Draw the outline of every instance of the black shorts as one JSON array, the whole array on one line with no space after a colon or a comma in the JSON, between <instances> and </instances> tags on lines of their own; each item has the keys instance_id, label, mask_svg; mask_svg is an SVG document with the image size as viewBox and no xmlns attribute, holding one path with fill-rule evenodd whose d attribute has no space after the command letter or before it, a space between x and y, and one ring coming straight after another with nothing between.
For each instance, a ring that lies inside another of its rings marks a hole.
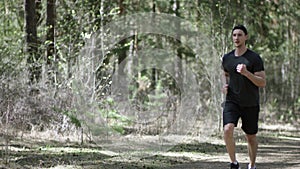
<instances>
[{"instance_id":1,"label":"black shorts","mask_svg":"<svg viewBox=\"0 0 300 169\"><path fill-rule=\"evenodd\" d=\"M231 123L235 124L235 128L237 126L239 118L243 119L242 120L242 127L243 131L247 134L256 134L258 131L258 124L259 112L260 108L259 106L249 107L241 107L237 104L232 102L229 102L227 101L223 110L223 126L224 126L229 123Z\"/></svg>"}]
</instances>

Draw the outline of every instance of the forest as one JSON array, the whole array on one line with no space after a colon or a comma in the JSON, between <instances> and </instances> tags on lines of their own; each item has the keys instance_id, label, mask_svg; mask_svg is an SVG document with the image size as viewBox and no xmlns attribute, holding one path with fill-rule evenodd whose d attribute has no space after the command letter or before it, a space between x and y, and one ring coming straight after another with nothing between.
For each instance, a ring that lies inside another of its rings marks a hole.
<instances>
[{"instance_id":1,"label":"forest","mask_svg":"<svg viewBox=\"0 0 300 169\"><path fill-rule=\"evenodd\" d=\"M221 78L222 71L221 62L222 56L234 49L231 35L234 25L242 24L247 27L249 34L246 47L256 52L262 57L266 74L267 86L260 89L260 107L259 128L261 132L260 142L265 143L262 147L262 156L272 153L274 147L281 147L288 153L284 159L289 161L288 169L300 167L300 74L300 3L296 0L256 0L250 1L238 0L106 0L11 0L0 2L0 129L1 157L0 166L4 168L156 168L208 168L212 165L218 169L228 161L222 138L222 105L225 95L220 91L223 85ZM261 168L282 168L277 166L280 162L275 154L266 159ZM239 148L242 156L246 156L243 134L238 128ZM264 161L261 156L257 161Z\"/></svg>"}]
</instances>

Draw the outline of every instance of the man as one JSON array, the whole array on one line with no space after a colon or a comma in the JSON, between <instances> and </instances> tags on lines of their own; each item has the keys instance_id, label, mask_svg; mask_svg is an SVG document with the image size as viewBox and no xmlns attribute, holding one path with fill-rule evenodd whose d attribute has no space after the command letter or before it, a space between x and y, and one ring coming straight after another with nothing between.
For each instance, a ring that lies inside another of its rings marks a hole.
<instances>
[{"instance_id":1,"label":"man","mask_svg":"<svg viewBox=\"0 0 300 169\"><path fill-rule=\"evenodd\" d=\"M242 121L242 129L245 133L248 144L248 152L250 160L248 167L248 169L256 169L255 163L258 145L256 137L258 130L259 101L259 87L265 87L266 81L263 61L259 55L246 47L246 41L248 38L248 33L246 28L242 25L237 25L232 30L232 39L235 46L235 49L223 56L222 61L222 65L224 72L224 82L223 91L226 95L226 99L223 111L224 140L225 142L227 151L231 160L230 169L239 169L240 167L235 154L235 143L233 135L235 126L237 126L240 117Z\"/></svg>"}]
</instances>

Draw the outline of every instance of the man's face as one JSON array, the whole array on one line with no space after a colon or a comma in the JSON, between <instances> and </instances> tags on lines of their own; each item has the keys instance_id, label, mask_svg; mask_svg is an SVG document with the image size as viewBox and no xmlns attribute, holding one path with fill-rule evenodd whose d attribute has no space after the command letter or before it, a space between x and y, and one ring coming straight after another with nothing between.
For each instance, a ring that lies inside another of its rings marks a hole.
<instances>
[{"instance_id":1,"label":"man's face","mask_svg":"<svg viewBox=\"0 0 300 169\"><path fill-rule=\"evenodd\" d=\"M245 45L245 41L247 40L248 36L246 35L245 34L241 29L236 29L232 32L232 36L235 47L239 47L243 45Z\"/></svg>"}]
</instances>

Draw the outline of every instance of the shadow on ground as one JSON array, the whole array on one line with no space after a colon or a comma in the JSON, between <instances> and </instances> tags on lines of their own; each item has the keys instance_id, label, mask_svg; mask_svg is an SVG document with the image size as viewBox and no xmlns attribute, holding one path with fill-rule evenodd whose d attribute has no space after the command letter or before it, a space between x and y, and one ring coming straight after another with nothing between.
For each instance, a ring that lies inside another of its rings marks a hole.
<instances>
[{"instance_id":1,"label":"shadow on ground","mask_svg":"<svg viewBox=\"0 0 300 169\"><path fill-rule=\"evenodd\" d=\"M57 168L57 166L62 166L62 168L107 169L140 169L144 168L167 169L208 169L212 168L217 169L224 169L228 167L226 150L224 145L205 143L181 144L176 145L167 152L147 152L115 154L108 154L103 152L101 146L88 146L68 145L53 143L30 143L25 143L20 141L10 144L9 151L5 151L5 146L1 145L1 157L0 168L23 168ZM260 169L291 169L300 168L300 144L299 137L285 137L259 136L259 142L260 142L257 167ZM240 163L242 168L246 168L247 162L247 149L246 144L237 144L237 150L243 158Z\"/></svg>"}]
</instances>

